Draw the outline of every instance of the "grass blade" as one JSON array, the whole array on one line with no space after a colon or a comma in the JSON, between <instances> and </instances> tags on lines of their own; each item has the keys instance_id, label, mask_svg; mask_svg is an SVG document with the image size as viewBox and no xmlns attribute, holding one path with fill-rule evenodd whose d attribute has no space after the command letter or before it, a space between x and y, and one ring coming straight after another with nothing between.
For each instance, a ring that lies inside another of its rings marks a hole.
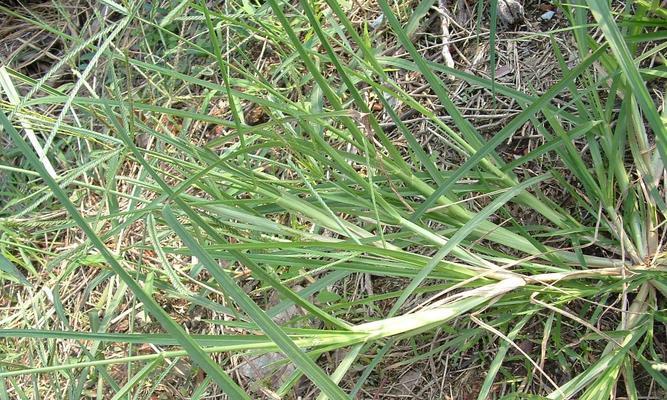
<instances>
[{"instance_id":1,"label":"grass blade","mask_svg":"<svg viewBox=\"0 0 667 400\"><path fill-rule=\"evenodd\" d=\"M4 112L0 112L0 124L39 173L44 181L72 218L80 227L94 246L104 258L111 268L127 285L133 293L144 305L147 311L172 335L176 338L181 346L187 351L189 356L204 370L213 377L216 382L233 399L250 399L247 395L201 348L143 289L124 269L78 211L75 205L71 202L66 194L48 172L44 166L26 144L7 118Z\"/></svg>"}]
</instances>

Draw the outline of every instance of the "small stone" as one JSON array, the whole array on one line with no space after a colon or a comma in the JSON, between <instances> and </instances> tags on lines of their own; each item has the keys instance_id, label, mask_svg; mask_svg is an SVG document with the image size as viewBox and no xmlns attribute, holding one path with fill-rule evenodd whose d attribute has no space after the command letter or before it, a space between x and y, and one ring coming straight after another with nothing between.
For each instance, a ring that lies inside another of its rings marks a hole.
<instances>
[{"instance_id":1,"label":"small stone","mask_svg":"<svg viewBox=\"0 0 667 400\"><path fill-rule=\"evenodd\" d=\"M287 360L282 353L272 352L259 355L255 355L247 354L240 357L242 363L238 368L239 373L250 380L257 390L262 390L267 389L272 390L281 386L295 370L295 366ZM303 317L305 314L301 308L293 304L273 317L273 321L279 325L287 325L292 320L296 318ZM280 299L277 293L273 293L269 302L271 307L278 304ZM291 290L298 292L304 288L299 285L295 285ZM312 301L311 297L308 301Z\"/></svg>"},{"instance_id":2,"label":"small stone","mask_svg":"<svg viewBox=\"0 0 667 400\"><path fill-rule=\"evenodd\" d=\"M555 13L554 11L548 11L546 12L540 16L540 20L541 19L545 21L551 20L554 17Z\"/></svg>"},{"instance_id":3,"label":"small stone","mask_svg":"<svg viewBox=\"0 0 667 400\"><path fill-rule=\"evenodd\" d=\"M380 26L384 21L384 14L381 14L377 17L372 21L371 20L370 26L372 30L375 30L380 27Z\"/></svg>"},{"instance_id":4,"label":"small stone","mask_svg":"<svg viewBox=\"0 0 667 400\"><path fill-rule=\"evenodd\" d=\"M295 369L292 363L282 364L278 364L286 358L280 353L267 353L262 355L251 358L246 358L245 362L239 367L239 373L249 379L254 383L260 386L265 386L270 388L279 387ZM264 384L259 383L264 381Z\"/></svg>"}]
</instances>

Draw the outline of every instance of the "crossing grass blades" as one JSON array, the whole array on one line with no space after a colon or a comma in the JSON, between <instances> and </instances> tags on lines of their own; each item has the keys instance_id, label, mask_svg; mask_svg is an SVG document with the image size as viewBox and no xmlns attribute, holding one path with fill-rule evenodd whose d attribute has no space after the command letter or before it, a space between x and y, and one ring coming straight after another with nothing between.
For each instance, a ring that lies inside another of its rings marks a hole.
<instances>
[{"instance_id":1,"label":"crossing grass blades","mask_svg":"<svg viewBox=\"0 0 667 400\"><path fill-rule=\"evenodd\" d=\"M404 5L378 0L381 27L350 19L352 3L332 1L226 2L213 10L201 2L164 2L164 9L142 2L105 2L104 14L97 10L78 35L52 28L46 22L13 9L1 9L47 31L66 45L61 59L45 74L34 78L10 67L0 69L3 96L0 122L9 147L0 166L8 196L0 221L0 271L14 294L3 299L0 398L149 398L173 374L180 360L190 360L195 372L185 395L198 399L222 391L231 399L292 396L304 390L320 399L383 398L380 379L388 371L415 369L424 360L445 354L452 364L473 357L478 381L473 398L636 399L667 394L665 331L665 169L667 130L664 106L666 15L653 1L616 2L575 0L559 6L578 58L566 60L555 39L552 50L561 67L559 80L544 92L519 91L484 75L453 69L426 57L412 33L435 1ZM454 81L511 99L522 109L490 135L475 128L450 91ZM278 387L256 387L240 378L233 366L248 354L283 353L276 366L295 366ZM423 119L453 151L449 166L424 150L421 137L399 115L409 110ZM501 146L527 125L541 136L541 145L508 161ZM441 109L431 109L407 92L397 77L419 76ZM171 304L202 312L204 328L186 327ZM80 65L72 84L54 85L62 68ZM275 322L295 304L301 312L288 322ZM208 143L197 139L212 128L217 134ZM248 121L248 109L264 115L257 121ZM439 383L425 387L443 397ZM123 330L116 329L119 320L130 321ZM390 123L381 124L378 108Z\"/></svg>"}]
</instances>

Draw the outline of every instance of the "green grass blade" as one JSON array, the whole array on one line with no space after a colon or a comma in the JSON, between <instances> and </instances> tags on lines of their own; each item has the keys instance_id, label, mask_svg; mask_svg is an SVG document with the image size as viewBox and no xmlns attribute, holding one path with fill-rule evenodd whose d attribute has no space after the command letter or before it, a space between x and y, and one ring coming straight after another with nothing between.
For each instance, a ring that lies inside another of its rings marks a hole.
<instances>
[{"instance_id":1,"label":"green grass blade","mask_svg":"<svg viewBox=\"0 0 667 400\"><path fill-rule=\"evenodd\" d=\"M65 192L49 174L36 156L8 120L4 112L0 112L0 124L27 158L32 164L72 218L79 226L112 269L132 291L135 296L143 303L146 309L170 334L174 336L197 364L214 378L216 382L233 399L250 399L245 393L201 348L157 303L124 269L80 214Z\"/></svg>"},{"instance_id":2,"label":"green grass blade","mask_svg":"<svg viewBox=\"0 0 667 400\"><path fill-rule=\"evenodd\" d=\"M649 125L653 130L658 140L657 147L663 160L667 160L667 128L662 120L643 80L637 66L633 60L626 42L623 38L619 29L613 18L607 1L586 0L590 9L605 37L616 59L621 70Z\"/></svg>"},{"instance_id":3,"label":"green grass blade","mask_svg":"<svg viewBox=\"0 0 667 400\"><path fill-rule=\"evenodd\" d=\"M184 243L198 258L202 264L216 279L225 291L253 320L272 341L284 352L286 356L328 396L333 399L348 399L347 395L301 350L294 343L276 323L253 301L248 296L217 264L214 260L201 246L183 227L178 221L170 208L166 207L163 213L165 220L181 239Z\"/></svg>"}]
</instances>

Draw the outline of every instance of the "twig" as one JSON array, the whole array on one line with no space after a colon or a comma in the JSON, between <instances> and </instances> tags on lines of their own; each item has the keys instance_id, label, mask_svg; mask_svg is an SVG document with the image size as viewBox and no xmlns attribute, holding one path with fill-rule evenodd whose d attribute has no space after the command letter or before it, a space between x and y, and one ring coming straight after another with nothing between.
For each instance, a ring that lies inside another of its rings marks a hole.
<instances>
[{"instance_id":1,"label":"twig","mask_svg":"<svg viewBox=\"0 0 667 400\"><path fill-rule=\"evenodd\" d=\"M449 30L449 18L447 14L446 7L449 0L439 0L439 6L438 10L440 15L441 20L442 42L442 48L441 52L444 59L444 64L450 68L454 68L455 64L449 48L451 42L451 38ZM453 75L448 75L449 79L454 79Z\"/></svg>"}]
</instances>

